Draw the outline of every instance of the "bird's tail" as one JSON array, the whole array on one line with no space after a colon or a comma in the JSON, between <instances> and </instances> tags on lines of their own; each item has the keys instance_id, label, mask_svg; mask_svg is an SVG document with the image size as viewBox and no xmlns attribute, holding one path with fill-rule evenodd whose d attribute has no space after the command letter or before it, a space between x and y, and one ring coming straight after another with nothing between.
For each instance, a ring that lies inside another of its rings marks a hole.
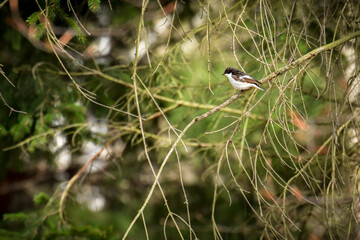
<instances>
[{"instance_id":1,"label":"bird's tail","mask_svg":"<svg viewBox=\"0 0 360 240\"><path fill-rule=\"evenodd\" d=\"M262 88L258 85L255 86L255 87L260 90L264 91L266 90Z\"/></svg>"}]
</instances>

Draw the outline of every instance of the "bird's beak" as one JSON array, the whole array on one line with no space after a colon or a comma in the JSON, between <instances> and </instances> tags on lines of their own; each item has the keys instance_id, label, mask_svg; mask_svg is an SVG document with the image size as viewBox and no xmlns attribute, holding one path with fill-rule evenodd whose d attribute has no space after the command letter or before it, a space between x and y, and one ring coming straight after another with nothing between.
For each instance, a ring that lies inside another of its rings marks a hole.
<instances>
[{"instance_id":1,"label":"bird's beak","mask_svg":"<svg viewBox=\"0 0 360 240\"><path fill-rule=\"evenodd\" d=\"M226 73L221 74L224 75Z\"/></svg>"}]
</instances>

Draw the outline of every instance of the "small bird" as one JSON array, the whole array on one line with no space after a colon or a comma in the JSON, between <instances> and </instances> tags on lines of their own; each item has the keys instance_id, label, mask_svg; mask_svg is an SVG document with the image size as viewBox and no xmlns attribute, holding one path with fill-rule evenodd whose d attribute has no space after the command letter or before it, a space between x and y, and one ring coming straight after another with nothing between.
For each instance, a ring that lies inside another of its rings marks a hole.
<instances>
[{"instance_id":1,"label":"small bird","mask_svg":"<svg viewBox=\"0 0 360 240\"><path fill-rule=\"evenodd\" d=\"M231 84L235 89L240 90L246 90L252 88L256 88L265 91L265 90L258 85L262 84L256 80L252 77L247 74L236 69L228 66L222 75L225 75L229 80Z\"/></svg>"}]
</instances>

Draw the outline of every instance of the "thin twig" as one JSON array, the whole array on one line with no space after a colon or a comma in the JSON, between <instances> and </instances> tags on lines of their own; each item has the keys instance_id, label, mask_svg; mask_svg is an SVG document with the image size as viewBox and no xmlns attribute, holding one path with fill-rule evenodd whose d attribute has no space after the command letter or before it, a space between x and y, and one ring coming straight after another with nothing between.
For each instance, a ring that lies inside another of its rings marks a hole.
<instances>
[{"instance_id":1,"label":"thin twig","mask_svg":"<svg viewBox=\"0 0 360 240\"><path fill-rule=\"evenodd\" d=\"M66 222L64 214L65 210L65 202L69 194L71 189L79 178L85 171L88 166L99 156L100 156L102 152L106 149L106 144L104 147L89 159L75 175L71 178L63 192L60 198L59 207L59 215L60 219L63 223L67 223Z\"/></svg>"}]
</instances>

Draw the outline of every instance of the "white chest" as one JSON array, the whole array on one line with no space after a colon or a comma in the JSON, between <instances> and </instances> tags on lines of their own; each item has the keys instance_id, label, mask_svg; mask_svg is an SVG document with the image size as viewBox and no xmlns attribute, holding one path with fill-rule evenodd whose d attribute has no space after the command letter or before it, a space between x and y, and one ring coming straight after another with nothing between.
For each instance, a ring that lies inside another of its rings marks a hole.
<instances>
[{"instance_id":1,"label":"white chest","mask_svg":"<svg viewBox=\"0 0 360 240\"><path fill-rule=\"evenodd\" d=\"M226 76L229 80L232 86L236 89L240 90L244 90L248 89L255 86L254 85L254 84L238 81L234 80L231 75L232 74L225 74Z\"/></svg>"}]
</instances>

